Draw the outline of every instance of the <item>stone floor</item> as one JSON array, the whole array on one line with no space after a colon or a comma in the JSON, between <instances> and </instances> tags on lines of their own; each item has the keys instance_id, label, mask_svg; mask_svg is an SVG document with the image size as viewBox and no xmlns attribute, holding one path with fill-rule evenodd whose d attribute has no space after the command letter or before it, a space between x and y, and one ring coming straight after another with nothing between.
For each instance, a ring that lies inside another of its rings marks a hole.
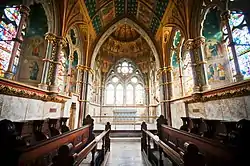
<instances>
[{"instance_id":1,"label":"stone floor","mask_svg":"<svg viewBox=\"0 0 250 166\"><path fill-rule=\"evenodd\" d=\"M110 153L106 166L146 166L146 163L142 156L141 150L140 147L140 138L136 138L128 139L130 138L123 139L119 138L118 140L117 138L111 140L111 149Z\"/></svg>"}]
</instances>

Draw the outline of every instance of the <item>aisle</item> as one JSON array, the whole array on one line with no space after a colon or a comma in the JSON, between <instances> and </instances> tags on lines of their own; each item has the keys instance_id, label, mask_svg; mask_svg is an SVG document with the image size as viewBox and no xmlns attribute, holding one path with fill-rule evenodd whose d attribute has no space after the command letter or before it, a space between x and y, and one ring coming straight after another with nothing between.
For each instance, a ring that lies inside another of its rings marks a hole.
<instances>
[{"instance_id":1,"label":"aisle","mask_svg":"<svg viewBox=\"0 0 250 166\"><path fill-rule=\"evenodd\" d=\"M119 138L121 139L115 138L117 139L111 139L111 149L110 153L106 166L146 166L146 162L143 159L141 152L141 147L140 149L141 144L140 142L140 138L131 138L133 139L125 138Z\"/></svg>"}]
</instances>

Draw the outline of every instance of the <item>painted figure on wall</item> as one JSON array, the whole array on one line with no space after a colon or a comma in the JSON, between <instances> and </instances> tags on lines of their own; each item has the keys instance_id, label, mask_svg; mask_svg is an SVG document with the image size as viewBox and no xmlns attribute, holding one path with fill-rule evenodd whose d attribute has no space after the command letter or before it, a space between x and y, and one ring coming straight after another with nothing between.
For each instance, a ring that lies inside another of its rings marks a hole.
<instances>
[{"instance_id":1,"label":"painted figure on wall","mask_svg":"<svg viewBox=\"0 0 250 166\"><path fill-rule=\"evenodd\" d=\"M215 64L210 64L208 67L208 80L211 81L220 80L224 80L226 79L225 74L225 69L224 65L223 65L220 63L213 63Z\"/></svg>"},{"instance_id":2,"label":"painted figure on wall","mask_svg":"<svg viewBox=\"0 0 250 166\"><path fill-rule=\"evenodd\" d=\"M112 21L115 15L113 2L110 3L102 9L102 13L104 22L105 25L109 23L111 21Z\"/></svg>"},{"instance_id":3,"label":"painted figure on wall","mask_svg":"<svg viewBox=\"0 0 250 166\"><path fill-rule=\"evenodd\" d=\"M42 40L34 38L36 39L32 40L32 56L34 56L39 57L40 55L39 56L40 52L40 47L42 43Z\"/></svg>"},{"instance_id":4,"label":"painted figure on wall","mask_svg":"<svg viewBox=\"0 0 250 166\"><path fill-rule=\"evenodd\" d=\"M37 80L37 76L39 71L39 67L37 62L35 61L31 64L30 69L31 69L30 72L30 79L33 80Z\"/></svg>"}]
</instances>

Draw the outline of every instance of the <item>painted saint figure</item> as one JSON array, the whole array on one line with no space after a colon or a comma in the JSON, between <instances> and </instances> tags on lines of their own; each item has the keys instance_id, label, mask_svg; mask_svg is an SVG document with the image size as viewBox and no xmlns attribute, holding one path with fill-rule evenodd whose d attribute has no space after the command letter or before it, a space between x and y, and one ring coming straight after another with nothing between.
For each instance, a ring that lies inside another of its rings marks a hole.
<instances>
[{"instance_id":1,"label":"painted saint figure","mask_svg":"<svg viewBox=\"0 0 250 166\"><path fill-rule=\"evenodd\" d=\"M30 72L30 79L33 80L37 80L37 76L39 71L39 67L37 63L37 62L34 61L31 65L30 68L31 69Z\"/></svg>"}]
</instances>

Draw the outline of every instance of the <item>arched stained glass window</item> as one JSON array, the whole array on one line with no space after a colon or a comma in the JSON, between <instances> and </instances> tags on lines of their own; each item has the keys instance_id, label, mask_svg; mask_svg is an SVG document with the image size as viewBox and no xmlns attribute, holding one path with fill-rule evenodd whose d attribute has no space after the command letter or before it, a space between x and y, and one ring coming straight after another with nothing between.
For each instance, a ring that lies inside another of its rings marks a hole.
<instances>
[{"instance_id":1,"label":"arched stained glass window","mask_svg":"<svg viewBox=\"0 0 250 166\"><path fill-rule=\"evenodd\" d=\"M1 15L0 24L0 77L2 77L4 76L4 72L7 71L8 66L14 44L14 38L16 38L18 28L21 18L20 12L18 7L6 7L4 10L2 17ZM15 75L17 68L19 60L20 51L18 48L17 52L17 56L15 57L14 64L12 71Z\"/></svg>"},{"instance_id":2,"label":"arched stained glass window","mask_svg":"<svg viewBox=\"0 0 250 166\"><path fill-rule=\"evenodd\" d=\"M139 84L136 86L135 95L136 104L143 104L144 96L144 90L142 85L140 84Z\"/></svg>"},{"instance_id":3,"label":"arched stained glass window","mask_svg":"<svg viewBox=\"0 0 250 166\"><path fill-rule=\"evenodd\" d=\"M185 52L183 55L181 51L182 49L181 41L182 37L181 34L179 30L176 31L173 39L172 48L171 54L172 54L171 64L172 68L172 83L173 97L176 98L189 95L192 93L193 89L193 77L191 61L191 57L189 53L190 52Z\"/></svg>"},{"instance_id":4,"label":"arched stained glass window","mask_svg":"<svg viewBox=\"0 0 250 166\"><path fill-rule=\"evenodd\" d=\"M182 96L181 91L181 87L180 72L181 72L180 69L180 63L178 55L176 51L173 51L172 54L172 69L173 67L172 74L173 77L172 78L173 96L176 98L176 97L180 97Z\"/></svg>"},{"instance_id":5,"label":"arched stained glass window","mask_svg":"<svg viewBox=\"0 0 250 166\"><path fill-rule=\"evenodd\" d=\"M240 70L240 71L244 77L244 79L249 79L250 77L250 34L249 30L247 26L247 22L245 20L245 16L242 12L232 11L231 13L231 17L229 21L230 29L232 33L233 41L233 43L230 43L230 41L228 37L228 31L226 27L223 28L224 35L224 39L226 40L228 47L228 52L232 74L235 75L236 73L235 66L234 62L235 63L231 47L231 44L235 47L236 53L238 59Z\"/></svg>"},{"instance_id":6,"label":"arched stained glass window","mask_svg":"<svg viewBox=\"0 0 250 166\"><path fill-rule=\"evenodd\" d=\"M116 102L114 102L118 105L122 105L123 103L124 96L123 93L123 86L120 84L118 84L116 88Z\"/></svg>"},{"instance_id":7,"label":"arched stained glass window","mask_svg":"<svg viewBox=\"0 0 250 166\"><path fill-rule=\"evenodd\" d=\"M132 85L130 84L128 84L126 90L126 104L133 104L134 102L134 89Z\"/></svg>"},{"instance_id":8,"label":"arched stained glass window","mask_svg":"<svg viewBox=\"0 0 250 166\"><path fill-rule=\"evenodd\" d=\"M115 94L115 90L113 85L112 84L108 84L110 85L107 85L106 92L106 103L109 104L114 104Z\"/></svg>"},{"instance_id":9,"label":"arched stained glass window","mask_svg":"<svg viewBox=\"0 0 250 166\"><path fill-rule=\"evenodd\" d=\"M193 82L192 66L191 63L191 57L189 52L186 52L182 57L182 67L183 75L182 73L183 84L183 88L184 96L189 95L193 92L194 83Z\"/></svg>"},{"instance_id":10,"label":"arched stained glass window","mask_svg":"<svg viewBox=\"0 0 250 166\"><path fill-rule=\"evenodd\" d=\"M78 57L78 52L76 51L74 51L73 55L73 59L71 69L70 84L70 91L75 93L76 92L76 88L77 74Z\"/></svg>"},{"instance_id":11,"label":"arched stained glass window","mask_svg":"<svg viewBox=\"0 0 250 166\"><path fill-rule=\"evenodd\" d=\"M110 69L108 77L106 81L106 85L112 84L115 88L114 105L129 105L144 104L144 99L145 95L144 84L142 77L142 75L140 71L132 61L128 59L123 59L119 61ZM108 104L107 101L106 99L106 104ZM108 93L106 96L107 97Z\"/></svg>"}]
</instances>

